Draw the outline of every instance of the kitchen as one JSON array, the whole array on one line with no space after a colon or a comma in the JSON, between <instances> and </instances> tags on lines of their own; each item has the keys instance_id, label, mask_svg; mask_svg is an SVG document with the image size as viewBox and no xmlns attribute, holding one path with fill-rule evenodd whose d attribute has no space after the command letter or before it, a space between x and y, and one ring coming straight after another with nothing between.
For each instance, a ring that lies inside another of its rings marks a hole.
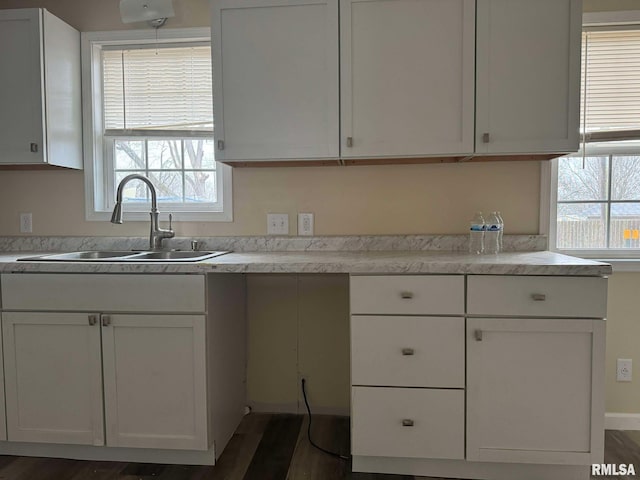
<instances>
[{"instance_id":1,"label":"kitchen","mask_svg":"<svg viewBox=\"0 0 640 480\"><path fill-rule=\"evenodd\" d=\"M485 212L500 209L507 225L507 236L516 235L521 243L535 244L548 228L541 214L546 160L542 165L537 161L483 162L349 166L339 165L292 167L233 168L233 222L182 221L178 212L172 227L184 241L165 239L165 247L189 249L189 239L199 239L207 249L242 251L242 242L211 237L258 237L252 250L310 249L301 237L296 237L298 213L314 212L313 233L332 250L358 250L349 243L349 236L362 236L360 249L417 250L434 241L443 250L460 249L459 239L467 234L469 219L477 209ZM306 259L311 265L304 270L305 255L281 260L285 263L296 263L288 275L262 272L287 272L286 267L271 271L257 260L253 267L246 267L247 274L248 350L247 385L248 401L256 411L304 413L299 381L301 375L308 375L313 408L319 413L347 414L349 410L349 280L337 266L354 261L339 255L332 259ZM148 226L148 210L135 220L117 226L105 221L87 220L86 167L84 171L64 170L7 170L0 172L0 233L7 238L5 251L60 250L61 236L80 246L62 250L104 250L109 242L99 237L124 237L125 249L144 248ZM610 277L607 322L606 410L619 422L630 414L628 423L612 429L627 430L633 424L635 384L615 382L616 358L635 358L632 347L635 274L623 272ZM144 28L140 25L122 23L116 2L2 2L1 8L43 7L82 32L119 31ZM175 15L157 32L159 39L173 28L209 27L211 12L207 1L174 1ZM266 218L269 213L288 213L287 233L293 237L290 244L279 237L263 240L267 233ZM20 213L32 213L32 234L20 234ZM586 13L609 8L613 2L585 2ZM416 273L428 273L429 262L422 260ZM619 11L632 10L633 2L620 2ZM168 210L161 207L161 224L166 227ZM377 260L389 268L394 258ZM230 135L224 153L231 156ZM315 262L325 265L312 275ZM220 262L242 265L222 256ZM331 319L328 327L323 324L324 313ZM386 245L379 236L393 236ZM157 33L147 27L148 36ZM40 242L45 248L32 248ZM369 268L363 273L377 273ZM44 273L49 267L38 267Z\"/></svg>"}]
</instances>

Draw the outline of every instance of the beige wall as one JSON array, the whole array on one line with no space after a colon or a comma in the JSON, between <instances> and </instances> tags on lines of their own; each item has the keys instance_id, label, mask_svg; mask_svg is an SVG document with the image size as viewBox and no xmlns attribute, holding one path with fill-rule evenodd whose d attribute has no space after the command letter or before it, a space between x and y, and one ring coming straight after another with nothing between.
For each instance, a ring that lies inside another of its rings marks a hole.
<instances>
[{"instance_id":1,"label":"beige wall","mask_svg":"<svg viewBox=\"0 0 640 480\"><path fill-rule=\"evenodd\" d=\"M539 165L535 163L497 163L492 164L260 169L235 170L234 175L234 223L188 223L175 225L179 235L232 235L265 234L266 212L284 212L293 215L300 211L316 213L316 234L342 234L463 233L469 218L476 209L486 210L501 209L506 220L507 233L536 233L538 229L539 201ZM347 400L343 375L332 379L331 373L349 364L345 313L340 311L346 287L340 280L318 278L317 282L327 282L319 297L299 293L319 286L294 277L281 277L282 284L264 283L265 278L255 277L250 282L254 314L250 314L250 391L257 403L296 403L299 375L310 374L321 382L316 384L318 399L323 408L342 408ZM120 226L84 221L83 172L0 172L0 235L18 235L18 212L33 212L34 235L145 235L148 227L143 223L131 223ZM609 304L607 372L607 411L640 412L640 377L632 383L615 383L615 358L631 358L640 361L636 346L640 333L638 318L640 274L616 274L611 278ZM82 31L138 28L120 24L117 0L0 0L0 8L45 7ZM203 26L208 24L209 0L179 0L174 2L177 17L168 21L167 27ZM638 0L585 0L585 11L640 9ZM285 299L277 308L284 309L283 315L260 315L267 285L277 290L275 298ZM336 305L330 316L332 334L320 341L315 341L323 331L313 332L321 320L313 312L324 312L321 305ZM339 366L324 363L322 353L333 346ZM287 355L279 369L267 369L274 355ZM308 309L309 315L294 312L300 301ZM279 318L283 325L271 325L268 318ZM280 397L274 386L283 383ZM279 354L278 346L289 350Z\"/></svg>"}]
</instances>

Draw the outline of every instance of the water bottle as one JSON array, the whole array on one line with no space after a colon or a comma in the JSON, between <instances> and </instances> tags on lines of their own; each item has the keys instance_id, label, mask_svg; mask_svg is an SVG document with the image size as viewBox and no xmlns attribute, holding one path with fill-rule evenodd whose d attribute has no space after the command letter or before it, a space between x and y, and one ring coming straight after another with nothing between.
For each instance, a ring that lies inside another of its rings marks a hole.
<instances>
[{"instance_id":1,"label":"water bottle","mask_svg":"<svg viewBox=\"0 0 640 480\"><path fill-rule=\"evenodd\" d=\"M484 239L485 253L490 254L497 254L500 250L499 239L501 226L499 218L497 212L492 212L487 219L485 227L485 237Z\"/></svg>"},{"instance_id":2,"label":"water bottle","mask_svg":"<svg viewBox=\"0 0 640 480\"><path fill-rule=\"evenodd\" d=\"M497 212L497 216L499 221L500 228L499 235L499 251L502 252L504 251L503 244L504 226L504 222L503 217L502 217L500 212Z\"/></svg>"},{"instance_id":3,"label":"water bottle","mask_svg":"<svg viewBox=\"0 0 640 480\"><path fill-rule=\"evenodd\" d=\"M484 219L481 212L477 212L470 222L469 243L469 253L474 254L482 254L484 251L484 245L485 223Z\"/></svg>"}]
</instances>

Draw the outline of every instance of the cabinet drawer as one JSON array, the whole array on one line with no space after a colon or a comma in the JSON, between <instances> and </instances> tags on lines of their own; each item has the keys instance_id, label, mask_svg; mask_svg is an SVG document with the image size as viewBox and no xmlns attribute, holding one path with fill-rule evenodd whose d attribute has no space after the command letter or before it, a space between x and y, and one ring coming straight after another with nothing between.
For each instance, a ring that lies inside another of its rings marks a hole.
<instances>
[{"instance_id":1,"label":"cabinet drawer","mask_svg":"<svg viewBox=\"0 0 640 480\"><path fill-rule=\"evenodd\" d=\"M203 275L180 275L94 274L2 274L2 306L4 310L86 311L95 312L169 312L200 313L205 312L205 288Z\"/></svg>"},{"instance_id":2,"label":"cabinet drawer","mask_svg":"<svg viewBox=\"0 0 640 480\"><path fill-rule=\"evenodd\" d=\"M365 456L464 459L464 390L383 388L379 387L352 387L352 454Z\"/></svg>"},{"instance_id":3,"label":"cabinet drawer","mask_svg":"<svg viewBox=\"0 0 640 480\"><path fill-rule=\"evenodd\" d=\"M392 276L352 276L350 280L351 314L425 314L458 315L464 313L464 275L394 275Z\"/></svg>"},{"instance_id":4,"label":"cabinet drawer","mask_svg":"<svg viewBox=\"0 0 640 480\"><path fill-rule=\"evenodd\" d=\"M464 388L465 379L464 374L464 319L460 317L433 317L365 316L353 315L351 319L352 362L351 366L352 384L357 385L457 388Z\"/></svg>"},{"instance_id":5,"label":"cabinet drawer","mask_svg":"<svg viewBox=\"0 0 640 480\"><path fill-rule=\"evenodd\" d=\"M467 286L468 297L467 308L469 314L478 315L498 315L600 318L606 317L607 297L607 279L599 277L504 276L469 276Z\"/></svg>"}]
</instances>

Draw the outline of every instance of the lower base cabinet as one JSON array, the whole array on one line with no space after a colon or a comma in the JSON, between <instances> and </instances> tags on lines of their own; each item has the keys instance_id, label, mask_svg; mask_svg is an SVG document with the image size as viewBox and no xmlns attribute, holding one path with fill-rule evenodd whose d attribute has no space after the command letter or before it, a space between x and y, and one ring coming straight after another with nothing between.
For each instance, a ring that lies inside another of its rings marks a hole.
<instances>
[{"instance_id":1,"label":"lower base cabinet","mask_svg":"<svg viewBox=\"0 0 640 480\"><path fill-rule=\"evenodd\" d=\"M7 427L7 439L11 441L93 445L98 446L104 445L102 372L99 315L87 313L4 312L2 316L2 329L4 356Z\"/></svg>"},{"instance_id":2,"label":"lower base cabinet","mask_svg":"<svg viewBox=\"0 0 640 480\"><path fill-rule=\"evenodd\" d=\"M8 441L15 441L173 449L207 450L207 441L205 317L201 315L104 315L85 313L36 313L14 312L2 314L6 377Z\"/></svg>"},{"instance_id":3,"label":"lower base cabinet","mask_svg":"<svg viewBox=\"0 0 640 480\"><path fill-rule=\"evenodd\" d=\"M602 456L604 435L603 414L605 321L585 319L489 318L468 318L467 323L467 459L473 461L537 463L551 464L580 465L598 463Z\"/></svg>"},{"instance_id":4,"label":"lower base cabinet","mask_svg":"<svg viewBox=\"0 0 640 480\"><path fill-rule=\"evenodd\" d=\"M245 309L245 278L235 274L16 274L1 274L2 300L2 345L0 375L5 372L4 395L0 395L0 403L6 401L6 428L0 423L1 452L10 454L48 456L102 460L153 461L209 465L216 462L242 419L246 403L245 366L246 350Z\"/></svg>"}]
</instances>

